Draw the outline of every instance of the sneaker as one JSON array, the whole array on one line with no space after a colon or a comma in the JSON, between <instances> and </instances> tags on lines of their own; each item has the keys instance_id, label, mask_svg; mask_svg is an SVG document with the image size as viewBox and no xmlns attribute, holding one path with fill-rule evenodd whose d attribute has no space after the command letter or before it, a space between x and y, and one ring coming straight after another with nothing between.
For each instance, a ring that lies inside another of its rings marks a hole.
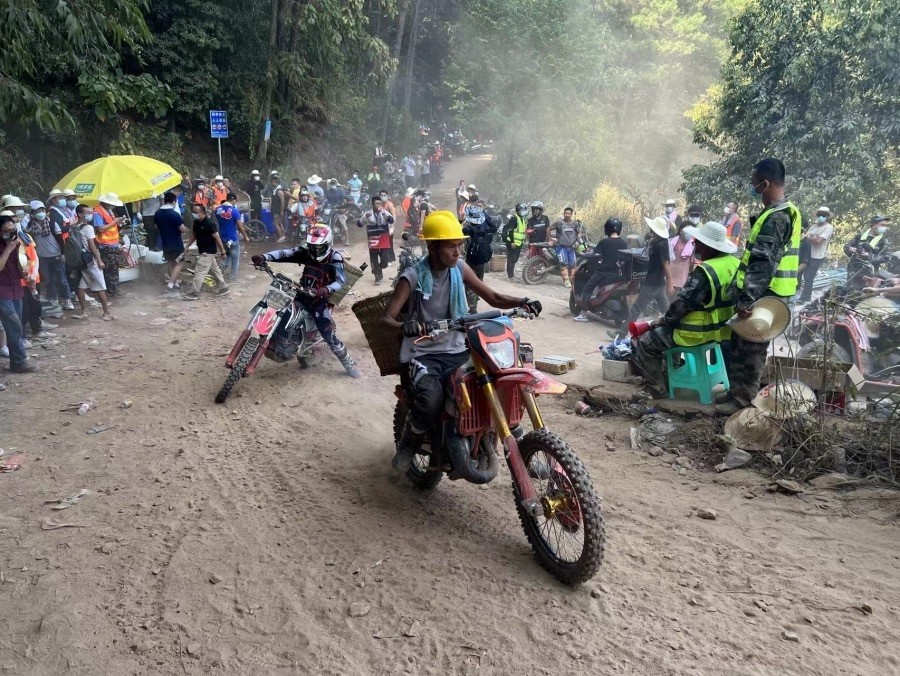
<instances>
[{"instance_id":1,"label":"sneaker","mask_svg":"<svg viewBox=\"0 0 900 676\"><path fill-rule=\"evenodd\" d=\"M3 346L0 350L0 357L9 359L10 355L8 347L9 346Z\"/></svg>"},{"instance_id":2,"label":"sneaker","mask_svg":"<svg viewBox=\"0 0 900 676\"><path fill-rule=\"evenodd\" d=\"M11 366L9 370L14 373L28 373L37 371L37 367L29 361L26 361L20 364L13 366Z\"/></svg>"},{"instance_id":3,"label":"sneaker","mask_svg":"<svg viewBox=\"0 0 900 676\"><path fill-rule=\"evenodd\" d=\"M195 293L187 293L182 295L182 300L185 301L195 301L199 299L199 294Z\"/></svg>"},{"instance_id":4,"label":"sneaker","mask_svg":"<svg viewBox=\"0 0 900 676\"><path fill-rule=\"evenodd\" d=\"M63 310L73 311L75 309L73 304L71 300L70 299L66 299L61 305Z\"/></svg>"},{"instance_id":5,"label":"sneaker","mask_svg":"<svg viewBox=\"0 0 900 676\"><path fill-rule=\"evenodd\" d=\"M230 288L226 286L226 287L219 289L216 293L217 296L222 296L226 295L230 292Z\"/></svg>"},{"instance_id":6,"label":"sneaker","mask_svg":"<svg viewBox=\"0 0 900 676\"><path fill-rule=\"evenodd\" d=\"M276 240L276 243L282 243L286 241L286 237L284 235Z\"/></svg>"},{"instance_id":7,"label":"sneaker","mask_svg":"<svg viewBox=\"0 0 900 676\"><path fill-rule=\"evenodd\" d=\"M583 313L581 313L575 317L574 316L573 321L578 322L588 322L590 321L588 317Z\"/></svg>"},{"instance_id":8,"label":"sneaker","mask_svg":"<svg viewBox=\"0 0 900 676\"><path fill-rule=\"evenodd\" d=\"M57 334L44 330L40 331L34 338L44 340L42 339L47 339L56 338Z\"/></svg>"},{"instance_id":9,"label":"sneaker","mask_svg":"<svg viewBox=\"0 0 900 676\"><path fill-rule=\"evenodd\" d=\"M88 296L87 299L87 303L91 306L97 308L103 307L102 306L102 304L97 300L92 297Z\"/></svg>"},{"instance_id":10,"label":"sneaker","mask_svg":"<svg viewBox=\"0 0 900 676\"><path fill-rule=\"evenodd\" d=\"M24 345L25 349L31 349L34 347L33 346L32 342L28 340L24 340Z\"/></svg>"},{"instance_id":11,"label":"sneaker","mask_svg":"<svg viewBox=\"0 0 900 676\"><path fill-rule=\"evenodd\" d=\"M50 330L57 329L59 325L44 321L43 320L42 325L43 329L48 330Z\"/></svg>"}]
</instances>

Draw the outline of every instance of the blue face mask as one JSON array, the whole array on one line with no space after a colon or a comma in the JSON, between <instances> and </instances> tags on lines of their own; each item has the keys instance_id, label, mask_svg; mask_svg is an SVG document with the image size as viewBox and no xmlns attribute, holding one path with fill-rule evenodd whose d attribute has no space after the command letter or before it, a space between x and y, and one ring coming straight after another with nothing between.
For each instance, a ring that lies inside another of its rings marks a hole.
<instances>
[{"instance_id":1,"label":"blue face mask","mask_svg":"<svg viewBox=\"0 0 900 676\"><path fill-rule=\"evenodd\" d=\"M34 219L38 221L42 221L44 220L46 216L46 212L44 211L38 211L33 214Z\"/></svg>"},{"instance_id":2,"label":"blue face mask","mask_svg":"<svg viewBox=\"0 0 900 676\"><path fill-rule=\"evenodd\" d=\"M821 215L817 217L817 222L822 223L826 221L826 216L821 216Z\"/></svg>"},{"instance_id":3,"label":"blue face mask","mask_svg":"<svg viewBox=\"0 0 900 676\"><path fill-rule=\"evenodd\" d=\"M77 200L66 200L66 206L71 209L73 209L77 207Z\"/></svg>"}]
</instances>

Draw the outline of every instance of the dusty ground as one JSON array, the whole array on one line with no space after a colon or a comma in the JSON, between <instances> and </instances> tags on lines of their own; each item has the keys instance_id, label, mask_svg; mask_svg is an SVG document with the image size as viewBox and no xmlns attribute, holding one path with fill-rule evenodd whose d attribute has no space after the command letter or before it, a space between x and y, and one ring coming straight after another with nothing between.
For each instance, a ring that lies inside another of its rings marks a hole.
<instances>
[{"instance_id":1,"label":"dusty ground","mask_svg":"<svg viewBox=\"0 0 900 676\"><path fill-rule=\"evenodd\" d=\"M379 378L359 327L346 307L337 316L340 332L367 372L360 382L347 380L333 359L312 372L266 362L224 407L211 402L226 373L221 363L265 281L248 268L231 297L190 304L151 297L133 297L116 304L117 323L62 324L60 345L35 350L42 368L38 375L5 377L9 390L0 394L0 448L27 452L22 470L0 476L0 668L3 674L294 673L359 674L403 673L899 674L900 598L897 502L844 501L825 494L796 497L767 493L750 473L675 473L672 455L655 458L628 449L628 420L567 416L563 401L542 401L548 422L582 454L605 501L608 541L606 562L593 582L577 589L562 588L535 564L515 515L507 474L485 488L446 481L431 495L418 494L390 472L392 380ZM546 316L521 328L540 354L567 352L585 360L603 338L600 324L574 325L565 311L563 288L558 282L527 291L545 300ZM477 159L451 164L445 187L476 174ZM47 503L84 489L92 492L74 507L54 512ZM59 408L92 396L100 406L82 418ZM350 618L347 608L356 601L370 605L368 615ZM700 506L717 510L718 520L700 520L694 513ZM356 287L361 295L375 292L369 276ZM45 530L49 519L81 527ZM101 423L112 428L94 436L85 432ZM782 638L785 630L796 631L798 643ZM870 604L872 615L853 609L862 602Z\"/></svg>"}]
</instances>

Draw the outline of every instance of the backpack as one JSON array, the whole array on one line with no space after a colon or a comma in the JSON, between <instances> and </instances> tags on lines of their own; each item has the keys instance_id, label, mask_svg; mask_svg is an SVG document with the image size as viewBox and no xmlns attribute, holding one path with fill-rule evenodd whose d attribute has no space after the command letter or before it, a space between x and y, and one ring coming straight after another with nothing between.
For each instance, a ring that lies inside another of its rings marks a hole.
<instances>
[{"instance_id":1,"label":"backpack","mask_svg":"<svg viewBox=\"0 0 900 676\"><path fill-rule=\"evenodd\" d=\"M92 255L88 248L86 240L84 236L78 228L72 228L65 242L64 251L65 264L71 271L83 271L88 267L93 259Z\"/></svg>"}]
</instances>

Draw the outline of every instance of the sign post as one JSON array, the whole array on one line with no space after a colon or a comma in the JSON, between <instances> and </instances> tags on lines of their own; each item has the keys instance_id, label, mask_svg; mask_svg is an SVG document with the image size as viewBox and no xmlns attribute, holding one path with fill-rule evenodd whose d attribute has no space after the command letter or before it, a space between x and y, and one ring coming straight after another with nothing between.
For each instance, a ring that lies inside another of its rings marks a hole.
<instances>
[{"instance_id":1,"label":"sign post","mask_svg":"<svg viewBox=\"0 0 900 676\"><path fill-rule=\"evenodd\" d=\"M211 137L218 140L219 163L220 167L220 175L224 175L223 166L221 139L225 138L229 138L227 115L227 111L217 110L210 110L209 112Z\"/></svg>"}]
</instances>

